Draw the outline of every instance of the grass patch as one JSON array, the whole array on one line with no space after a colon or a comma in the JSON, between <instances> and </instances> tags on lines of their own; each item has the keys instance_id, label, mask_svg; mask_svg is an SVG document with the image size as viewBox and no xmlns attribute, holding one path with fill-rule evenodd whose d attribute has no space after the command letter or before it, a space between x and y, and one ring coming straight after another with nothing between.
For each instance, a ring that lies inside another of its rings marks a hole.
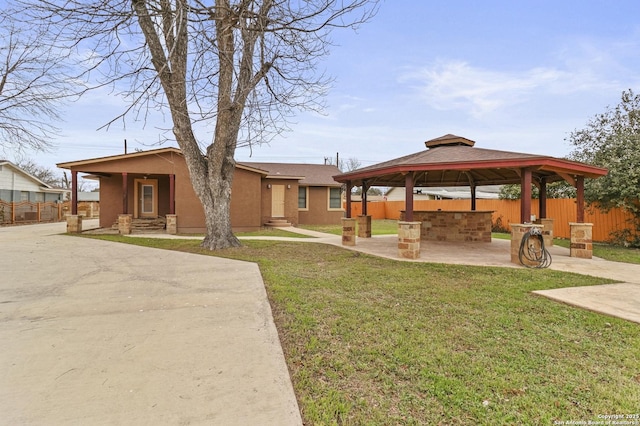
<instances>
[{"instance_id":1,"label":"grass patch","mask_svg":"<svg viewBox=\"0 0 640 426\"><path fill-rule=\"evenodd\" d=\"M284 229L276 228L263 228L257 231L241 232L234 233L237 237L252 236L263 236L276 237L299 238L314 238L299 233L288 231Z\"/></svg>"},{"instance_id":2,"label":"grass patch","mask_svg":"<svg viewBox=\"0 0 640 426\"><path fill-rule=\"evenodd\" d=\"M510 233L506 233L492 232L491 237L497 239L502 239L511 240L511 235Z\"/></svg>"},{"instance_id":3,"label":"grass patch","mask_svg":"<svg viewBox=\"0 0 640 426\"><path fill-rule=\"evenodd\" d=\"M386 235L397 234L398 225L396 220L383 219L385 220L372 220L372 235ZM336 225L298 225L302 228L330 234L338 235L342 235L342 227L341 223Z\"/></svg>"},{"instance_id":4,"label":"grass patch","mask_svg":"<svg viewBox=\"0 0 640 426\"><path fill-rule=\"evenodd\" d=\"M260 266L305 424L402 425L443 424L553 424L554 420L597 421L600 413L636 413L640 396L640 333L636 324L575 308L532 295L531 290L600 284L606 280L555 271L400 262L374 257L332 246L306 243L267 241L245 241L241 248L212 253L199 248L198 241L133 238L106 236L97 238L252 261Z\"/></svg>"},{"instance_id":5,"label":"grass patch","mask_svg":"<svg viewBox=\"0 0 640 426\"><path fill-rule=\"evenodd\" d=\"M620 246L603 243L593 243L593 255L603 259L612 261L636 264L640 264L640 249L634 248L627 248ZM570 241L567 239L562 239L556 238L554 241L554 245L570 248Z\"/></svg>"}]
</instances>

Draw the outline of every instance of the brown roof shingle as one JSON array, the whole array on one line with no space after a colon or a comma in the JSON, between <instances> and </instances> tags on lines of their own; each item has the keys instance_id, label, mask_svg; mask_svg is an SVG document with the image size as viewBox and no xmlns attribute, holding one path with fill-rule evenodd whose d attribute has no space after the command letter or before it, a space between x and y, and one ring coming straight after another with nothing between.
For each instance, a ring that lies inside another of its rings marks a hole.
<instances>
[{"instance_id":1,"label":"brown roof shingle","mask_svg":"<svg viewBox=\"0 0 640 426\"><path fill-rule=\"evenodd\" d=\"M316 186L332 186L337 187L342 185L332 178L341 172L336 166L330 165L311 164L289 163L275 163L253 162L239 162L239 164L263 170L268 172L268 177L285 177L300 178L299 183L303 185Z\"/></svg>"}]
</instances>

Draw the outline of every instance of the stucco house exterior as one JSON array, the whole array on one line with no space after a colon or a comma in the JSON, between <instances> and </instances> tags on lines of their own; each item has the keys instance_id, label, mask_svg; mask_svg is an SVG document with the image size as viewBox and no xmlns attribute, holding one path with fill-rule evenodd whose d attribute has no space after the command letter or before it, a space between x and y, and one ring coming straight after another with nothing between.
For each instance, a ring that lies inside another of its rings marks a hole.
<instances>
[{"instance_id":1,"label":"stucco house exterior","mask_svg":"<svg viewBox=\"0 0 640 426\"><path fill-rule=\"evenodd\" d=\"M191 185L185 160L179 149L171 147L125 154L61 163L57 166L71 171L73 181L77 182L77 173L86 173L100 180L100 226L106 228L111 227L121 214L130 214L136 219L156 218L171 215L177 215L177 233L197 233L206 231L203 208ZM339 223L344 214L341 203L341 185L332 178L340 171L334 166L310 164L266 163L241 162L236 165L231 195L231 220L234 231L255 230L267 225L330 224ZM76 194L72 194L72 204L77 198Z\"/></svg>"},{"instance_id":2,"label":"stucco house exterior","mask_svg":"<svg viewBox=\"0 0 640 426\"><path fill-rule=\"evenodd\" d=\"M15 203L25 201L34 203L64 201L66 193L70 192L69 190L54 188L27 172L23 170L18 166L7 160L0 160L0 200L9 203Z\"/></svg>"}]
</instances>

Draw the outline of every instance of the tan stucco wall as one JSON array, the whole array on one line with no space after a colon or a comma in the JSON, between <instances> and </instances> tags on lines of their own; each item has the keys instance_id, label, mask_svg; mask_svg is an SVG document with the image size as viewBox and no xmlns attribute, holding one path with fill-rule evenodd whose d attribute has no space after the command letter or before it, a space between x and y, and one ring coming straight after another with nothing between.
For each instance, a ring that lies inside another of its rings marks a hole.
<instances>
[{"instance_id":1,"label":"tan stucco wall","mask_svg":"<svg viewBox=\"0 0 640 426\"><path fill-rule=\"evenodd\" d=\"M234 178L232 187L231 204L231 209L232 227L235 229L243 229L258 228L262 226L261 217L261 175L245 170L237 168L234 173Z\"/></svg>"},{"instance_id":2,"label":"tan stucco wall","mask_svg":"<svg viewBox=\"0 0 640 426\"><path fill-rule=\"evenodd\" d=\"M175 152L165 152L131 157L122 156L114 160L108 158L104 161L74 166L71 170L101 175L100 194L101 206L100 227L109 227L117 221L118 215L122 213L122 173L127 172L128 192L128 213L133 214L135 210L134 205L135 180L145 177L158 180L158 214L163 216L169 213L169 174L175 175L175 212L177 216L178 232L183 233L205 232L203 208L192 187L184 158ZM326 187L309 187L309 211L298 211L298 181L294 179L263 179L263 175L255 171L236 168L231 197L231 218L233 230L243 230L258 229L271 218L272 192L267 185L284 185L285 203L285 213L284 218L294 225L302 224L339 224L343 211L328 211L328 195Z\"/></svg>"},{"instance_id":3,"label":"tan stucco wall","mask_svg":"<svg viewBox=\"0 0 640 426\"><path fill-rule=\"evenodd\" d=\"M297 180L287 179L264 179L261 184L262 186L262 196L261 200L262 212L262 222L263 224L267 222L271 219L272 207L272 192L268 185L284 185L285 202L284 211L285 209L284 217L279 218L288 220L292 225L297 226L299 222L298 217L298 184Z\"/></svg>"},{"instance_id":4,"label":"tan stucco wall","mask_svg":"<svg viewBox=\"0 0 640 426\"><path fill-rule=\"evenodd\" d=\"M119 174L108 178L104 177L100 179L100 197L101 201L100 222L100 227L105 228L111 227L117 220L118 214L122 213L122 178Z\"/></svg>"},{"instance_id":5,"label":"tan stucco wall","mask_svg":"<svg viewBox=\"0 0 640 426\"><path fill-rule=\"evenodd\" d=\"M122 173L127 172L128 192L128 213L134 214L134 206L135 180L146 176L150 179L158 179L158 214L163 216L169 213L169 174L175 174L175 211L178 217L178 232L204 232L204 211L192 187L185 161L181 155L171 152L154 155L141 156L130 158L121 158L117 160L79 166L77 170L84 173L109 174L111 176L102 176L100 180L100 192L101 206L100 227L109 227L117 221L118 215L122 213ZM231 206L232 226L245 229L255 229L260 227L260 188L261 174L241 169L235 169Z\"/></svg>"},{"instance_id":6,"label":"tan stucco wall","mask_svg":"<svg viewBox=\"0 0 640 426\"><path fill-rule=\"evenodd\" d=\"M341 224L341 218L344 217L344 211L342 210L337 211L329 210L329 206L328 191L327 187L308 187L308 211L302 210L298 212L300 225L301 224L326 225ZM297 188L296 190L296 198L297 196ZM297 197L296 199L296 206L297 204Z\"/></svg>"}]
</instances>

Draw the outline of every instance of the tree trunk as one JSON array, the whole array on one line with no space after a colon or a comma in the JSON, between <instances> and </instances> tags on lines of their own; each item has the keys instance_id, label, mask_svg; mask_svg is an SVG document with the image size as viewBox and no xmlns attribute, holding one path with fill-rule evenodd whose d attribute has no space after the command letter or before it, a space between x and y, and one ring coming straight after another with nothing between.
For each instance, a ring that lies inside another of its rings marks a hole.
<instances>
[{"instance_id":1,"label":"tree trunk","mask_svg":"<svg viewBox=\"0 0 640 426\"><path fill-rule=\"evenodd\" d=\"M197 142L191 130L189 120L185 115L176 115L174 119L174 134L185 158L193 188L202 204L205 218L206 234L202 247L212 250L222 249L241 246L240 242L232 232L230 212L232 182L235 169L235 161L232 155L220 155L220 141L209 146L208 155L204 157L198 148Z\"/></svg>"},{"instance_id":2,"label":"tree trunk","mask_svg":"<svg viewBox=\"0 0 640 426\"><path fill-rule=\"evenodd\" d=\"M235 165L235 161L229 162L224 160L221 170L215 170L210 158L208 162L209 170L206 189L212 196L202 199L205 216L205 221L207 230L207 234L202 243L202 247L212 250L222 249L241 246L240 242L232 232L230 212L231 196L231 190Z\"/></svg>"}]
</instances>

